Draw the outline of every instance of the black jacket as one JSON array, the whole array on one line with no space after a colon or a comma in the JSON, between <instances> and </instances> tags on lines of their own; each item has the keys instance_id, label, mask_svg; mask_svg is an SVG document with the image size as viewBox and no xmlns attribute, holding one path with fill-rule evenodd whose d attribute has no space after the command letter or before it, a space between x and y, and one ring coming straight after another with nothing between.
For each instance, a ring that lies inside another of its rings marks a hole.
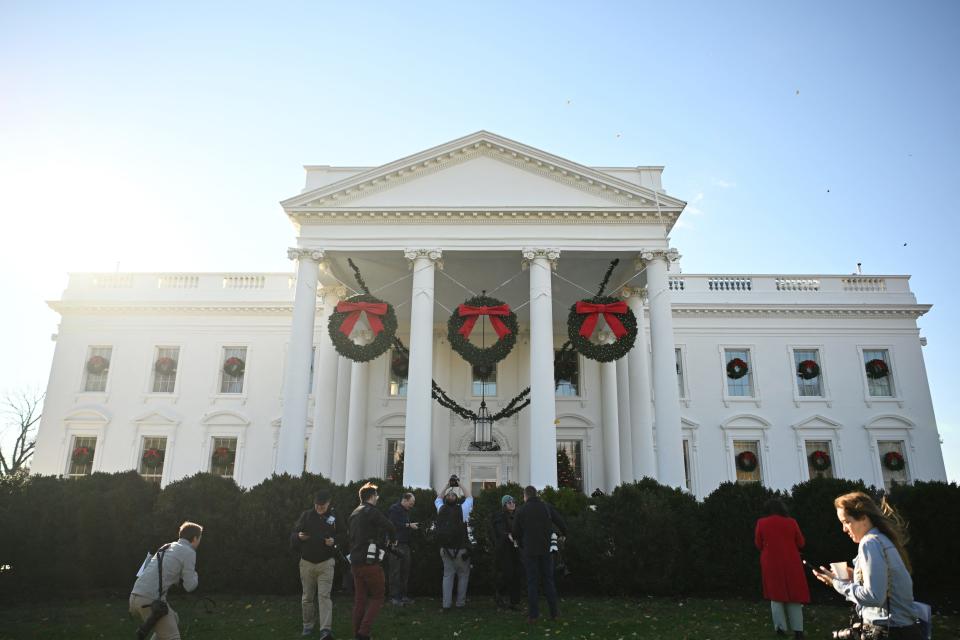
<instances>
[{"instance_id":1,"label":"black jacket","mask_svg":"<svg viewBox=\"0 0 960 640\"><path fill-rule=\"evenodd\" d=\"M394 526L380 510L368 503L362 503L351 514L349 518L349 535L350 561L351 565L364 565L368 547L371 542L376 543L379 547L383 547L388 539L394 540L396 530Z\"/></svg>"},{"instance_id":2,"label":"black jacket","mask_svg":"<svg viewBox=\"0 0 960 640\"><path fill-rule=\"evenodd\" d=\"M331 506L323 515L317 514L314 508L304 511L294 525L290 540L291 549L297 552L303 560L314 563L322 562L334 557L336 553L335 548L325 544L325 539L332 537L337 544L343 544L345 527L343 522ZM308 540L299 540L298 532L304 532L310 536Z\"/></svg>"},{"instance_id":3,"label":"black jacket","mask_svg":"<svg viewBox=\"0 0 960 640\"><path fill-rule=\"evenodd\" d=\"M387 516L394 526L396 530L396 538L398 543L403 544L409 544L411 538L412 530L407 526L410 522L409 511L398 501L392 505L388 510Z\"/></svg>"},{"instance_id":4,"label":"black jacket","mask_svg":"<svg viewBox=\"0 0 960 640\"><path fill-rule=\"evenodd\" d=\"M493 538L495 550L499 550L505 547L512 549L514 545L507 536L512 534L516 511L512 512L502 509L495 513L492 518Z\"/></svg>"},{"instance_id":5,"label":"black jacket","mask_svg":"<svg viewBox=\"0 0 960 640\"><path fill-rule=\"evenodd\" d=\"M518 541L525 556L543 555L549 553L550 539L551 534L555 529L562 535L566 535L566 525L562 518L552 506L536 497L529 499L517 510L513 527L513 538Z\"/></svg>"}]
</instances>

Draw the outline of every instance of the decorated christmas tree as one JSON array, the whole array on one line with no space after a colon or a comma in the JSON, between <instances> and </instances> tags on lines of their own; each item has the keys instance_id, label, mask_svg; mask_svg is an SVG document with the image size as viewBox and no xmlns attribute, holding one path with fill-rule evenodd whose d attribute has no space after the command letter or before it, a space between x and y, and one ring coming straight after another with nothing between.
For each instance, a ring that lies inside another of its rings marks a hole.
<instances>
[{"instance_id":1,"label":"decorated christmas tree","mask_svg":"<svg viewBox=\"0 0 960 640\"><path fill-rule=\"evenodd\" d=\"M567 487L575 489L579 489L579 483L572 464L567 452L563 449L557 449L557 472L558 484L560 488Z\"/></svg>"},{"instance_id":2,"label":"decorated christmas tree","mask_svg":"<svg viewBox=\"0 0 960 640\"><path fill-rule=\"evenodd\" d=\"M402 450L399 454L387 479L397 483L402 484L403 480L404 466L404 453Z\"/></svg>"}]
</instances>

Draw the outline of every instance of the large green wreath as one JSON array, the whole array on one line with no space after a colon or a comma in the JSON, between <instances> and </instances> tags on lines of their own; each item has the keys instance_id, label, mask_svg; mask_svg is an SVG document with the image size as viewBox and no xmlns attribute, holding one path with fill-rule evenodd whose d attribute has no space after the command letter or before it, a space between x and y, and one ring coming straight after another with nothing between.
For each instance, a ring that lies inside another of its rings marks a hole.
<instances>
[{"instance_id":1,"label":"large green wreath","mask_svg":"<svg viewBox=\"0 0 960 640\"><path fill-rule=\"evenodd\" d=\"M452 349L456 352L466 361L475 367L485 365L491 367L508 356L514 347L519 328L516 315L503 301L483 295L479 295L467 300L452 313L448 321L448 339ZM459 310L463 307L507 307L507 315L490 315L490 319L497 318L509 332L501 337L494 335L497 339L491 346L484 348L476 347L460 332L464 325L471 318L475 318L474 322L485 322L482 316L462 316Z\"/></svg>"},{"instance_id":2,"label":"large green wreath","mask_svg":"<svg viewBox=\"0 0 960 640\"><path fill-rule=\"evenodd\" d=\"M583 300L572 305L568 317L568 338L575 350L588 358L601 362L609 362L617 360L627 354L634 345L637 335L637 321L633 312L624 303L625 311L611 314L619 321L626 333L616 339L612 344L596 344L590 341L589 336L581 336L581 329L590 314L579 313L577 309L579 303L594 305L616 305L624 302L620 299L609 296L596 296L588 300ZM608 315L601 311L599 315Z\"/></svg>"},{"instance_id":3,"label":"large green wreath","mask_svg":"<svg viewBox=\"0 0 960 640\"><path fill-rule=\"evenodd\" d=\"M398 325L396 315L392 305L369 294L359 294L346 299L337 305L337 309L345 304L349 306L356 303L369 304L383 304L387 307L384 313L376 316L382 325L380 332L374 331L375 335L374 339L369 345L360 345L352 341L349 336L349 332L345 333L340 329L346 321L358 311L351 310L336 310L331 314L328 324L328 331L333 345L339 354L355 362L366 362L374 359L386 352L393 344Z\"/></svg>"}]
</instances>

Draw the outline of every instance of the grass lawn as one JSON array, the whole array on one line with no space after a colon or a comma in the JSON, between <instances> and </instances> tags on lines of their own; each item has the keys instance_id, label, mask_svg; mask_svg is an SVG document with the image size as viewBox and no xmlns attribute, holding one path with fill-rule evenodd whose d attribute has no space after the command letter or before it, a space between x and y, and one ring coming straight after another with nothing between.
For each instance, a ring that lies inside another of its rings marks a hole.
<instances>
[{"instance_id":1,"label":"grass lawn","mask_svg":"<svg viewBox=\"0 0 960 640\"><path fill-rule=\"evenodd\" d=\"M563 638L591 640L616 639L740 640L750 638L776 638L770 627L769 605L764 601L650 598L568 598L561 601L561 620L527 625L525 611L498 611L488 596L477 596L463 609L441 614L438 599L420 598L415 604L401 609L386 605L375 623L373 636L378 640L449 639L459 640L513 638ZM174 595L170 602L180 615L183 640L213 639L217 640L290 639L301 637L299 597L260 597L214 596L217 606L212 614L205 613L202 605L192 596ZM0 640L133 638L136 625L127 615L126 597L103 597L94 599L20 605L0 604ZM848 616L846 607L816 605L805 608L806 635L809 639L828 638L831 630L844 626ZM340 640L352 638L349 619L351 602L342 594L334 597L334 635ZM934 638L960 638L960 616L939 617L935 623Z\"/></svg>"}]
</instances>

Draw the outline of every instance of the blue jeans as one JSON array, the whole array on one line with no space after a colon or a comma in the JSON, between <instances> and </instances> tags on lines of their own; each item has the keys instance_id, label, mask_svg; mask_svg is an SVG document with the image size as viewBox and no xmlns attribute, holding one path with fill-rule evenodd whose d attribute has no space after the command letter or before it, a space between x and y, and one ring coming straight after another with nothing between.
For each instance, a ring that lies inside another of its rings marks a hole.
<instances>
[{"instance_id":1,"label":"blue jeans","mask_svg":"<svg viewBox=\"0 0 960 640\"><path fill-rule=\"evenodd\" d=\"M534 619L539 617L539 585L542 578L544 591L552 618L558 616L557 594L554 579L553 557L550 553L532 556L523 555L527 578L528 606L528 617Z\"/></svg>"}]
</instances>

